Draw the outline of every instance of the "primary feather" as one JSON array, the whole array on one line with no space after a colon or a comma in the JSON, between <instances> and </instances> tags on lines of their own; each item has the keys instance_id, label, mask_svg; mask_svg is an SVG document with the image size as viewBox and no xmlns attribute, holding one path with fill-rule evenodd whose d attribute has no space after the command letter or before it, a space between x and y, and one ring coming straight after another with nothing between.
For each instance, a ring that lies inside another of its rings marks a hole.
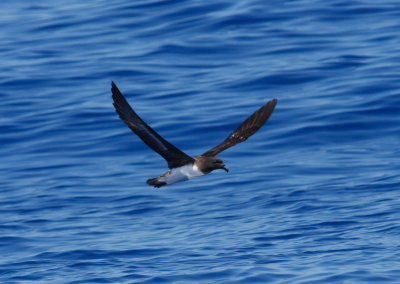
<instances>
[{"instance_id":1,"label":"primary feather","mask_svg":"<svg viewBox=\"0 0 400 284\"><path fill-rule=\"evenodd\" d=\"M250 116L240 125L221 143L213 148L202 154L202 156L206 156L210 157L215 156L221 152L233 146L246 140L265 124L265 123L272 113L277 103L277 99L273 99L264 105L256 111Z\"/></svg>"},{"instance_id":2,"label":"primary feather","mask_svg":"<svg viewBox=\"0 0 400 284\"><path fill-rule=\"evenodd\" d=\"M112 97L114 101L114 106L121 119L136 135L140 137L142 141L166 160L170 169L184 165L190 162L195 162L192 158L164 139L141 119L131 107L113 81L112 83Z\"/></svg>"}]
</instances>

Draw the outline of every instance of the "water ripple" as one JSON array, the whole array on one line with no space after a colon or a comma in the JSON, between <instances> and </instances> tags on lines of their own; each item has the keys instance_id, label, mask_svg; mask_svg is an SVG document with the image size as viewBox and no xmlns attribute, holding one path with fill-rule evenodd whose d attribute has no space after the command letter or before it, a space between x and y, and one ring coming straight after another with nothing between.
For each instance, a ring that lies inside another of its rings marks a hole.
<instances>
[{"instance_id":1,"label":"water ripple","mask_svg":"<svg viewBox=\"0 0 400 284\"><path fill-rule=\"evenodd\" d=\"M32 3L3 0L5 8L0 10L0 55L3 67L0 72L0 175L0 218L2 258L0 265L0 283L199 283L396 283L400 277L398 247L400 221L398 217L400 101L398 29L399 5L391 0L377 2L305 1L266 2L255 0L239 3L222 0L206 3L186 0L174 1L54 2L46 0ZM151 189L145 183L146 179L160 174L167 169L165 161L145 146L119 119L112 106L110 92L111 79L116 82L136 111L163 136L190 155L202 153L219 143L253 111L272 98L278 98L278 106L264 128L247 141L220 154L230 169L230 173L220 172L158 190Z\"/></svg>"}]
</instances>

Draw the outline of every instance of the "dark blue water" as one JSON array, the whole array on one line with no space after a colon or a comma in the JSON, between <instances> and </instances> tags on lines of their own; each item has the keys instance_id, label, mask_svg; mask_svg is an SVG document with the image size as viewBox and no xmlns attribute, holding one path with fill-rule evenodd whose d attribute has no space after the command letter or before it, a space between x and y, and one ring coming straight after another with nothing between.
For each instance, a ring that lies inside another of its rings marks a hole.
<instances>
[{"instance_id":1,"label":"dark blue water","mask_svg":"<svg viewBox=\"0 0 400 284\"><path fill-rule=\"evenodd\" d=\"M2 0L0 7L0 283L400 283L400 3L396 1L222 1L16 1ZM111 80L115 81L139 114L162 135L191 156L203 153L220 142L255 109L274 97L280 101L266 126L247 141L220 154L231 172L216 171L207 176L155 190L145 184L146 179L163 173L167 168L164 160L145 146L119 119L113 108L110 91Z\"/></svg>"}]
</instances>

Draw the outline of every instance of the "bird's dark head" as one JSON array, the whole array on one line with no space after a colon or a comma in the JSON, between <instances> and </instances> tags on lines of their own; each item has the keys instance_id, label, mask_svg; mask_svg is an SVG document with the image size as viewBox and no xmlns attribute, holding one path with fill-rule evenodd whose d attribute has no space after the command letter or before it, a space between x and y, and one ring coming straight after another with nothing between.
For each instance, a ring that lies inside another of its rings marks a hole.
<instances>
[{"instance_id":1,"label":"bird's dark head","mask_svg":"<svg viewBox=\"0 0 400 284\"><path fill-rule=\"evenodd\" d=\"M225 165L221 159L215 157L197 156L196 158L195 156L196 164L201 171L207 174L208 173L214 170L218 169L222 169L228 172L229 170Z\"/></svg>"}]
</instances>

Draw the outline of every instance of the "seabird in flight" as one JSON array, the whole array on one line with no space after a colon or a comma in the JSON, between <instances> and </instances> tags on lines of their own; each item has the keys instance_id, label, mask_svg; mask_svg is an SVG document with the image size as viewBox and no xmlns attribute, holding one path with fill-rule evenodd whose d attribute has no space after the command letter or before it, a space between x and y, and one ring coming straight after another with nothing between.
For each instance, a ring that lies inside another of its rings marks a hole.
<instances>
[{"instance_id":1,"label":"seabird in flight","mask_svg":"<svg viewBox=\"0 0 400 284\"><path fill-rule=\"evenodd\" d=\"M126 100L113 81L112 83L112 92L113 104L121 120L148 146L163 157L167 161L169 170L165 173L157 177L148 179L147 184L158 188L162 186L171 184L207 174L216 169L222 169L228 172L228 169L221 159L217 158L216 155L225 150L235 145L244 141L252 135L263 126L273 111L277 103L277 99L273 99L261 107L250 116L229 135L223 142L199 156L191 157L186 154L163 138L142 120L131 107Z\"/></svg>"}]
</instances>

